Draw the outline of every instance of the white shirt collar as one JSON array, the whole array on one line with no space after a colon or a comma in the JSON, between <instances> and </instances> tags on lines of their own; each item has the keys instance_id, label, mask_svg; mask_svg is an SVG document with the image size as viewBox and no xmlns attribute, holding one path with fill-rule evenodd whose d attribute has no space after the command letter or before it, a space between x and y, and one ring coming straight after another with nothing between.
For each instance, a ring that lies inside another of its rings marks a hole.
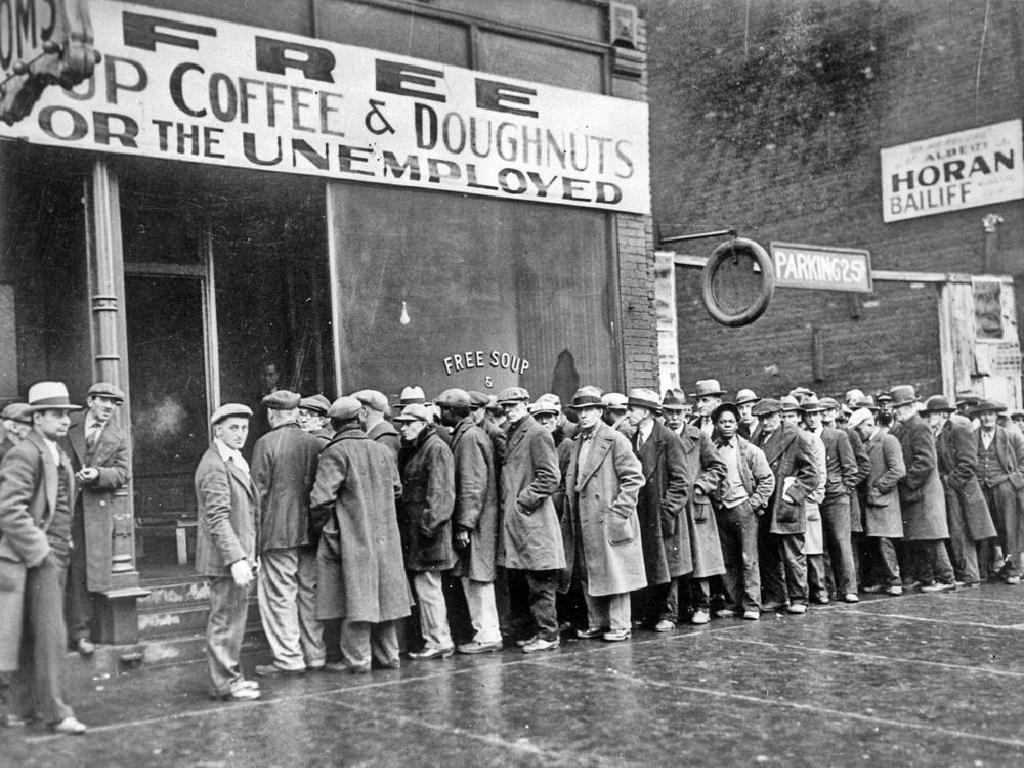
<instances>
[{"instance_id":1,"label":"white shirt collar","mask_svg":"<svg viewBox=\"0 0 1024 768\"><path fill-rule=\"evenodd\" d=\"M224 461L233 460L237 466L245 467L244 458L239 450L233 449L228 446L219 438L214 438L214 444L217 449L219 454Z\"/></svg>"}]
</instances>

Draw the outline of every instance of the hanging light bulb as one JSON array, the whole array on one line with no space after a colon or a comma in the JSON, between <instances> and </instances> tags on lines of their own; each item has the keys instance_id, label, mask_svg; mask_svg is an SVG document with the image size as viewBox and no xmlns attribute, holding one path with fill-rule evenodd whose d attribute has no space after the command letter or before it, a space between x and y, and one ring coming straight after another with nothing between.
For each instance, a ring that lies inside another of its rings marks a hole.
<instances>
[{"instance_id":1,"label":"hanging light bulb","mask_svg":"<svg viewBox=\"0 0 1024 768\"><path fill-rule=\"evenodd\" d=\"M411 321L407 306L407 302L403 299L402 303L400 316L399 320L400 324L404 325L408 325Z\"/></svg>"}]
</instances>

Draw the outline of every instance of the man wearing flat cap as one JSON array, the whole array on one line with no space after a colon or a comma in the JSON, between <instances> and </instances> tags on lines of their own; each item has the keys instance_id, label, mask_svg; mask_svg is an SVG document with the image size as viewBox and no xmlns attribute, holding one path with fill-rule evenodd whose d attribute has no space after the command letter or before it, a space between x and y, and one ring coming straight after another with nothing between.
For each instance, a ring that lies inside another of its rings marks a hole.
<instances>
[{"instance_id":1,"label":"man wearing flat cap","mask_svg":"<svg viewBox=\"0 0 1024 768\"><path fill-rule=\"evenodd\" d=\"M251 475L258 493L258 551L260 559L257 590L262 626L273 656L270 663L255 666L256 675L295 674L324 667L325 657L322 627L315 617L316 557L310 530L309 499L323 442L301 428L297 422L301 396L286 390L277 390L264 397L260 404L267 409L270 431L258 438L253 448Z\"/></svg>"},{"instance_id":2,"label":"man wearing flat cap","mask_svg":"<svg viewBox=\"0 0 1024 768\"><path fill-rule=\"evenodd\" d=\"M530 618L534 627L516 642L526 654L559 647L560 639L556 608L556 594L559 572L566 566L559 522L552 497L559 487L560 475L555 447L551 435L528 414L529 393L521 387L508 387L498 395L498 403L503 407L509 423L505 462L501 475L501 494L502 514L498 563L510 570L522 572L527 584Z\"/></svg>"},{"instance_id":3,"label":"man wearing flat cap","mask_svg":"<svg viewBox=\"0 0 1024 768\"><path fill-rule=\"evenodd\" d=\"M659 632L672 630L678 620L678 580L693 570L688 526L684 517L689 486L686 463L680 441L673 431L655 418L662 410L657 394L648 389L635 389L629 393L627 414L633 433L630 444L640 461L645 483L638 492L637 509L647 585L645 591L636 595L633 610L636 620Z\"/></svg>"},{"instance_id":4,"label":"man wearing flat cap","mask_svg":"<svg viewBox=\"0 0 1024 768\"><path fill-rule=\"evenodd\" d=\"M110 566L112 532L109 526L115 512L127 512L127 486L130 472L128 434L112 419L125 398L121 389L111 383L101 382L92 385L88 390L84 418L73 418L71 427L60 445L68 454L76 473L77 497L75 501L75 515L72 529L74 546L70 558L67 591L67 613L70 645L84 655L92 654L94 647L91 640L94 610L92 585L103 579Z\"/></svg>"},{"instance_id":5,"label":"man wearing flat cap","mask_svg":"<svg viewBox=\"0 0 1024 768\"><path fill-rule=\"evenodd\" d=\"M981 576L978 559L978 548L988 539L995 538L996 532L977 475L978 462L977 445L969 422L964 419L951 419L956 408L942 395L929 397L920 413L928 423L935 438L938 468L944 491L950 539L950 553L956 579L968 587L979 587Z\"/></svg>"},{"instance_id":6,"label":"man wearing flat cap","mask_svg":"<svg viewBox=\"0 0 1024 768\"><path fill-rule=\"evenodd\" d=\"M944 542L949 537L944 494L938 471L934 437L928 425L918 413L916 404L918 400L911 385L901 385L891 388L891 408L895 423L891 433L901 444L906 472L899 484L904 540L907 544L908 561L903 568L905 581L908 575L919 582L921 591L928 592L952 591L956 589L954 572Z\"/></svg>"},{"instance_id":7,"label":"man wearing flat cap","mask_svg":"<svg viewBox=\"0 0 1024 768\"><path fill-rule=\"evenodd\" d=\"M361 427L369 439L379 443L390 449L397 463L400 447L400 437L396 428L385 417L390 411L390 407L384 394L376 390L365 389L353 393L352 397L359 401L360 407L357 418Z\"/></svg>"},{"instance_id":8,"label":"man wearing flat cap","mask_svg":"<svg viewBox=\"0 0 1024 768\"><path fill-rule=\"evenodd\" d=\"M402 489L392 452L385 446L369 439L356 420L362 404L353 397L341 397L332 404L329 414L336 437L320 454L315 484L310 498L311 508L326 518L318 549L317 618L323 621L341 620L340 648L327 648L332 655L337 650L341 661L327 665L333 670L346 669L354 673L370 672L372 663L394 669L400 665L397 622L410 614L411 595L403 564L395 501Z\"/></svg>"},{"instance_id":9,"label":"man wearing flat cap","mask_svg":"<svg viewBox=\"0 0 1024 768\"><path fill-rule=\"evenodd\" d=\"M260 697L259 684L245 679L240 662L251 585L255 577L257 550L258 492L251 478L249 465L240 451L246 442L253 411L246 404L228 403L216 408L210 420L214 435L212 443L201 459L195 474L195 485L198 508L196 570L209 578L210 604L206 641L211 697L233 701L253 700Z\"/></svg>"},{"instance_id":10,"label":"man wearing flat cap","mask_svg":"<svg viewBox=\"0 0 1024 768\"><path fill-rule=\"evenodd\" d=\"M982 560L985 566L1009 584L1020 584L1019 554L1024 542L1020 537L1021 511L1024 506L1024 441L1020 435L997 424L997 416L1006 407L987 400L980 400L970 412L970 416L979 420L980 424L975 437L978 457L978 475L989 511L998 534L998 542L1004 556L1003 562L991 562L994 557L986 557Z\"/></svg>"},{"instance_id":11,"label":"man wearing flat cap","mask_svg":"<svg viewBox=\"0 0 1024 768\"><path fill-rule=\"evenodd\" d=\"M330 402L324 394L317 394L301 398L299 406L297 424L306 432L321 440L322 447L333 438L333 432L329 426L330 422L327 412L330 406Z\"/></svg>"},{"instance_id":12,"label":"man wearing flat cap","mask_svg":"<svg viewBox=\"0 0 1024 768\"><path fill-rule=\"evenodd\" d=\"M15 445L26 439L32 428L31 412L28 403L16 402L7 405L0 412L0 422L3 428L4 439L0 444L0 460Z\"/></svg>"},{"instance_id":13,"label":"man wearing flat cap","mask_svg":"<svg viewBox=\"0 0 1024 768\"><path fill-rule=\"evenodd\" d=\"M489 415L488 410L491 404L492 397L478 391L469 391L471 414L475 425L485 432L492 444L495 466L500 490L500 471L504 458L506 435L504 429L497 425Z\"/></svg>"},{"instance_id":14,"label":"man wearing flat cap","mask_svg":"<svg viewBox=\"0 0 1024 768\"><path fill-rule=\"evenodd\" d=\"M64 589L71 543L76 478L69 459L58 443L70 427L69 413L82 408L71 403L64 383L48 381L35 384L29 389L28 400L33 427L26 439L7 452L0 467L0 579L6 587L0 593L0 676L17 670L23 632L32 640L26 677L31 683L34 712L11 713L20 720L38 717L56 734L82 734L87 730L64 700L61 679L67 640L64 618Z\"/></svg>"}]
</instances>

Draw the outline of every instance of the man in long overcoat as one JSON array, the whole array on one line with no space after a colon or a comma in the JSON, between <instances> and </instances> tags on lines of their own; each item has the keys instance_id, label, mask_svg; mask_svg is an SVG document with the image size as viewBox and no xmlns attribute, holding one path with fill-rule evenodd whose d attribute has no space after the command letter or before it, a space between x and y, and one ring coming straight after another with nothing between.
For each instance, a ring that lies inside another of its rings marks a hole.
<instances>
[{"instance_id":1,"label":"man in long overcoat","mask_svg":"<svg viewBox=\"0 0 1024 768\"><path fill-rule=\"evenodd\" d=\"M899 483L899 490L904 536L911 568L903 568L921 582L921 590L928 592L951 591L956 589L955 578L944 542L949 536L945 506L945 497L938 472L934 438L928 425L917 413L915 404L918 400L911 385L900 385L892 388L892 410L895 423L891 434L900 441L907 473Z\"/></svg>"},{"instance_id":2,"label":"man in long overcoat","mask_svg":"<svg viewBox=\"0 0 1024 768\"><path fill-rule=\"evenodd\" d=\"M498 504L493 445L486 433L473 422L470 395L463 389L450 389L441 393L434 402L440 409L442 425L452 429L452 451L454 459L455 494L453 525L457 558L453 574L460 577L474 632L472 641L457 646L458 653L472 654L501 651L502 641L494 584L497 574Z\"/></svg>"},{"instance_id":3,"label":"man in long overcoat","mask_svg":"<svg viewBox=\"0 0 1024 768\"><path fill-rule=\"evenodd\" d=\"M637 511L637 494L643 483L641 465L632 450L627 437L602 421L604 406L599 388L585 385L575 393L571 404L579 416L579 430L573 441L565 479L566 509L562 519L562 533L567 558L560 587L567 589L574 568L579 570L588 617L588 628L577 632L580 638L602 637L607 643L629 639L631 632L630 592L641 589L646 585ZM650 393L651 399L657 405L657 394Z\"/></svg>"},{"instance_id":4,"label":"man in long overcoat","mask_svg":"<svg viewBox=\"0 0 1024 768\"><path fill-rule=\"evenodd\" d=\"M862 481L863 494L865 558L862 564L863 584L862 591L869 593L885 592L896 597L903 593L897 554L892 540L902 538L903 532L898 486L898 482L906 473L901 446L896 438L889 434L887 427L875 424L874 415L870 409L862 407L854 411L848 422L851 428L858 432L867 449L869 464L868 476Z\"/></svg>"},{"instance_id":5,"label":"man in long overcoat","mask_svg":"<svg viewBox=\"0 0 1024 768\"><path fill-rule=\"evenodd\" d=\"M354 672L369 672L372 660L390 669L400 666L397 622L410 614L411 595L404 569L395 500L402 488L391 449L369 439L358 425L359 401L349 396L336 399L328 412L337 435L321 453L310 501L311 509L325 510L328 515L318 547L317 618L321 620L341 619L341 655L347 668Z\"/></svg>"},{"instance_id":6,"label":"man in long overcoat","mask_svg":"<svg viewBox=\"0 0 1024 768\"><path fill-rule=\"evenodd\" d=\"M399 466L402 491L398 509L407 569L411 575L419 606L419 620L425 646L419 651L410 653L410 658L420 659L444 658L455 652L447 617L447 609L442 586L441 572L451 569L455 563L451 522L455 501L454 459L451 450L434 427L432 415L424 404L411 403L395 419L402 437L404 462Z\"/></svg>"},{"instance_id":7,"label":"man in long overcoat","mask_svg":"<svg viewBox=\"0 0 1024 768\"><path fill-rule=\"evenodd\" d=\"M124 399L124 393L112 383L98 382L90 387L87 394L87 409L83 418L73 418L68 434L61 442L75 469L77 494L72 532L74 545L70 557L67 591L67 613L70 645L84 655L92 654L94 648L91 638L94 612L93 593L89 588L103 578L110 567L110 543L113 533L110 526L116 511L127 511L127 485L130 472L128 439L126 434L112 418Z\"/></svg>"},{"instance_id":8,"label":"man in long overcoat","mask_svg":"<svg viewBox=\"0 0 1024 768\"><path fill-rule=\"evenodd\" d=\"M195 483L198 511L196 571L209 578L210 602L206 644L212 697L238 701L259 698L258 684L245 680L240 664L250 589L256 569L258 512L258 495L250 474L250 467L240 451L246 443L252 410L244 404L230 403L221 406L210 416L215 439L200 461L195 474Z\"/></svg>"},{"instance_id":9,"label":"man in long overcoat","mask_svg":"<svg viewBox=\"0 0 1024 768\"><path fill-rule=\"evenodd\" d=\"M795 424L781 422L782 404L777 400L769 398L759 401L752 413L759 418L758 440L776 479L774 493L760 525L759 549L763 595L762 611L772 611L785 606L789 613L806 613L808 592L804 534L807 526L803 500L818 486L819 474L808 441Z\"/></svg>"},{"instance_id":10,"label":"man in long overcoat","mask_svg":"<svg viewBox=\"0 0 1024 768\"><path fill-rule=\"evenodd\" d=\"M317 458L324 442L298 425L299 394L279 389L264 397L260 404L266 407L270 431L258 438L253 449L251 475L258 491L260 518L258 544L261 565L258 576L257 590L262 626L273 655L273 662L255 667L256 675L299 673L324 667L325 661L323 626L315 619L316 551L310 545L309 518L309 497L315 477Z\"/></svg>"},{"instance_id":11,"label":"man in long overcoat","mask_svg":"<svg viewBox=\"0 0 1024 768\"><path fill-rule=\"evenodd\" d=\"M27 413L34 423L26 438L8 451L0 467L0 677L17 670L23 641L26 645L30 668L25 673L30 680L34 711L10 714L20 722L37 715L57 734L82 734L87 730L64 699L61 675L66 649L66 631L64 619L64 590L70 546L75 486L74 472L66 454L58 447L58 440L65 436L70 425L69 411L82 408L70 403L66 386L60 382L39 382L29 389Z\"/></svg>"},{"instance_id":12,"label":"man in long overcoat","mask_svg":"<svg viewBox=\"0 0 1024 768\"><path fill-rule=\"evenodd\" d=\"M944 491L953 568L956 578L970 588L978 586L981 579L978 560L978 547L986 540L997 535L977 475L978 454L976 441L967 420L950 418L956 408L943 395L929 397L921 414L927 421L935 437L938 468Z\"/></svg>"},{"instance_id":13,"label":"man in long overcoat","mask_svg":"<svg viewBox=\"0 0 1024 768\"><path fill-rule=\"evenodd\" d=\"M400 437L397 430L385 417L391 409L386 397L381 391L367 389L356 392L351 395L361 403L361 407L358 418L361 427L369 439L384 445L391 450L397 462L400 446Z\"/></svg>"},{"instance_id":14,"label":"man in long overcoat","mask_svg":"<svg viewBox=\"0 0 1024 768\"><path fill-rule=\"evenodd\" d=\"M1005 410L1003 406L989 401L980 401L970 413L981 422L976 436L979 465L979 479L993 520L1006 561L988 566L999 573L999 577L1010 584L1018 584L1020 580L1019 554L1024 543L1020 530L1024 505L1024 439L1015 431L999 426L997 420L1000 411Z\"/></svg>"},{"instance_id":15,"label":"man in long overcoat","mask_svg":"<svg viewBox=\"0 0 1024 768\"><path fill-rule=\"evenodd\" d=\"M560 474L553 439L528 413L529 392L519 387L509 387L499 394L498 401L504 408L508 423L505 461L501 475L501 498L502 512L498 563L508 569L523 571L527 584L530 614L536 629L516 642L527 653L556 649L560 642L555 600L559 572L566 566L559 522L552 497L559 487Z\"/></svg>"},{"instance_id":16,"label":"man in long overcoat","mask_svg":"<svg viewBox=\"0 0 1024 768\"><path fill-rule=\"evenodd\" d=\"M645 592L637 595L634 610L637 620L649 625L656 631L670 631L678 620L678 579L693 570L688 526L685 517L687 495L690 485L681 442L674 432L654 418L661 413L661 404L655 392L640 389L631 391L627 403L627 416L633 433L630 439L633 449L640 461L645 482L638 495L637 507L647 585Z\"/></svg>"}]
</instances>

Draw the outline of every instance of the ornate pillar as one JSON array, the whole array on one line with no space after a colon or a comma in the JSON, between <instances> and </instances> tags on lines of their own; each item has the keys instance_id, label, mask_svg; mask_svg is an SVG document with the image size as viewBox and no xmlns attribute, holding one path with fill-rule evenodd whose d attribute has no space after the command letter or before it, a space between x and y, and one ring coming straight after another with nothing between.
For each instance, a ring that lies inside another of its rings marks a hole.
<instances>
[{"instance_id":1,"label":"ornate pillar","mask_svg":"<svg viewBox=\"0 0 1024 768\"><path fill-rule=\"evenodd\" d=\"M128 395L119 415L121 426L130 437L130 416L131 398L126 357L127 335L125 316L124 260L121 233L119 190L116 174L102 158L94 163L91 177L85 180L84 201L86 208L91 341L94 380L110 382L120 387ZM138 641L136 598L149 594L139 588L139 577L135 562L134 517L130 481L128 486L115 492L105 519L86 521L86 546L91 553L102 552L108 567L97 572L97 584L90 578L90 589L99 593L98 610L100 642L108 644L130 644Z\"/></svg>"}]
</instances>

